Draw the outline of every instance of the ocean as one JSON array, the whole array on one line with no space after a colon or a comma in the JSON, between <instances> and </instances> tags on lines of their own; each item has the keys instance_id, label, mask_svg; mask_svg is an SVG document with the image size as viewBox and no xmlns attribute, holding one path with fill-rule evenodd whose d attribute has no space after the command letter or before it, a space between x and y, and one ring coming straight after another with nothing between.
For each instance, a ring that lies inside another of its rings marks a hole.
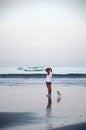
<instances>
[{"instance_id":1,"label":"ocean","mask_svg":"<svg viewBox=\"0 0 86 130\"><path fill-rule=\"evenodd\" d=\"M30 66L30 69L32 70L26 71L25 72L26 68L25 67L22 69L18 69L18 67L13 67L15 68L0 68L0 86L28 86L34 84L32 85L41 84L45 84L46 72L43 70L34 70L33 68L33 71ZM53 76L52 80L52 84L56 84L58 86L75 86L86 87L86 67L52 67L52 72ZM36 67L37 69L41 67Z\"/></svg>"}]
</instances>

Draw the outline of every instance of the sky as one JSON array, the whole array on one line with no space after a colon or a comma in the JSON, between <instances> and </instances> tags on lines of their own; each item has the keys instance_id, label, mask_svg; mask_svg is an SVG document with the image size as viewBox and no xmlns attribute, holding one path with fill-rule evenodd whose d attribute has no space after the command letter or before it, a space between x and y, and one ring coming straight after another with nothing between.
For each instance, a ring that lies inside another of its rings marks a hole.
<instances>
[{"instance_id":1,"label":"sky","mask_svg":"<svg viewBox=\"0 0 86 130\"><path fill-rule=\"evenodd\" d=\"M86 0L0 0L0 67L29 66L53 66L57 67L72 66L86 67Z\"/></svg>"}]
</instances>

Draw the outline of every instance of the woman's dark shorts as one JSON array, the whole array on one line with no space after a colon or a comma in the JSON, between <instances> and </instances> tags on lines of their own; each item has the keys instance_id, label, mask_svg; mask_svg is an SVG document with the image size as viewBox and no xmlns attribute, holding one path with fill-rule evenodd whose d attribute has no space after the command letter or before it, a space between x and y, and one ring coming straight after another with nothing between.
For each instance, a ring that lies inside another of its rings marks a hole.
<instances>
[{"instance_id":1,"label":"woman's dark shorts","mask_svg":"<svg viewBox=\"0 0 86 130\"><path fill-rule=\"evenodd\" d=\"M51 82L46 82L47 87L49 85L51 85Z\"/></svg>"}]
</instances>

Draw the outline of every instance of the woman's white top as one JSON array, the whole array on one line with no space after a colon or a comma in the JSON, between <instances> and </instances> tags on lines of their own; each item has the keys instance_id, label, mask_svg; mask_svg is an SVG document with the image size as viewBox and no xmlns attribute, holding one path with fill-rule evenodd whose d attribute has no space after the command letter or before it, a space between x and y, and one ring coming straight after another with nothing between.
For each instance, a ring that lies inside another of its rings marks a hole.
<instances>
[{"instance_id":1,"label":"woman's white top","mask_svg":"<svg viewBox=\"0 0 86 130\"><path fill-rule=\"evenodd\" d=\"M46 78L46 82L52 82L52 73L51 71L49 75L47 74Z\"/></svg>"}]
</instances>

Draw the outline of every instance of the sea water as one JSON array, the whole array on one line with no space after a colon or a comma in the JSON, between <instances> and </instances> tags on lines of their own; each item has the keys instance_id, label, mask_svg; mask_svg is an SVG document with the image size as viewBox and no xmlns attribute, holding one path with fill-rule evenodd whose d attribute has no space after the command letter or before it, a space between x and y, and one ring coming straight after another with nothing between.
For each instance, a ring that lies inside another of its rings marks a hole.
<instances>
[{"instance_id":1,"label":"sea water","mask_svg":"<svg viewBox=\"0 0 86 130\"><path fill-rule=\"evenodd\" d=\"M0 86L24 86L22 85L26 86L39 84L45 84L46 74L46 72L44 71L24 71L24 69L19 71L17 67L11 68L11 67L9 68L0 68ZM75 86L86 87L86 67L52 67L53 72L51 73L53 73L52 84L56 84L58 87L58 85L61 86Z\"/></svg>"}]
</instances>

